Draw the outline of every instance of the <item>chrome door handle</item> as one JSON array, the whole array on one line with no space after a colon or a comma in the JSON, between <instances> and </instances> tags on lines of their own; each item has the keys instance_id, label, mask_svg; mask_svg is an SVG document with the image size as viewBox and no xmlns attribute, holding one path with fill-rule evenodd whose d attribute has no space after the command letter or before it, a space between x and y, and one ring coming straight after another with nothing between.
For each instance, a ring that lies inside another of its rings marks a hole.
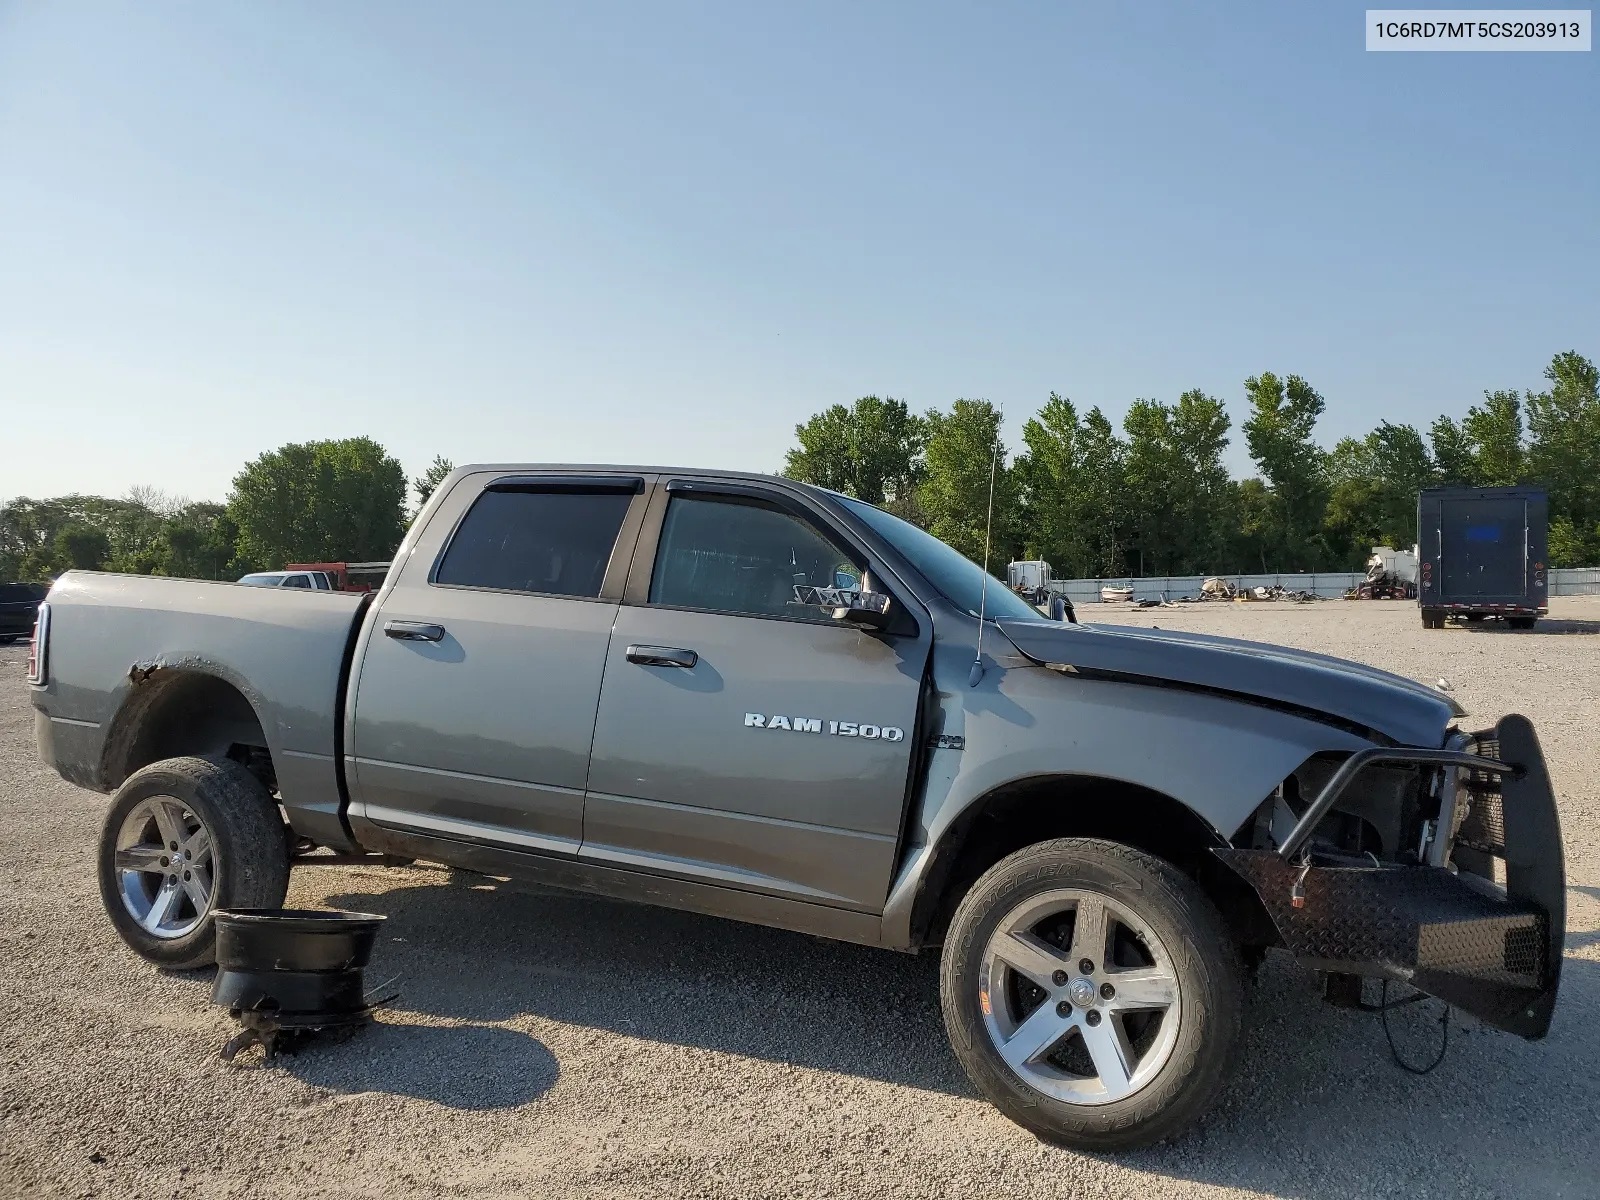
<instances>
[{"instance_id":1,"label":"chrome door handle","mask_svg":"<svg viewBox=\"0 0 1600 1200\"><path fill-rule=\"evenodd\" d=\"M446 631L442 625L402 620L390 620L385 623L384 632L386 636L400 640L435 642L441 641Z\"/></svg>"},{"instance_id":2,"label":"chrome door handle","mask_svg":"<svg viewBox=\"0 0 1600 1200\"><path fill-rule=\"evenodd\" d=\"M687 668L694 668L699 658L694 650L660 646L639 645L629 645L626 650L627 661L641 665Z\"/></svg>"}]
</instances>

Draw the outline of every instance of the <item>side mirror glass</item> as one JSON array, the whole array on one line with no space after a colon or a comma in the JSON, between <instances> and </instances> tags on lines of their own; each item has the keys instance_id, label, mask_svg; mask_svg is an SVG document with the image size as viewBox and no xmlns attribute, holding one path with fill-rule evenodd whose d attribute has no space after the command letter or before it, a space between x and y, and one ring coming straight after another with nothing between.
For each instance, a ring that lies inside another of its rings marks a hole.
<instances>
[{"instance_id":1,"label":"side mirror glass","mask_svg":"<svg viewBox=\"0 0 1600 1200\"><path fill-rule=\"evenodd\" d=\"M828 609L834 619L853 624L881 628L889 624L891 609L891 598L888 594L833 587L825 587L796 584L794 590L796 603Z\"/></svg>"}]
</instances>

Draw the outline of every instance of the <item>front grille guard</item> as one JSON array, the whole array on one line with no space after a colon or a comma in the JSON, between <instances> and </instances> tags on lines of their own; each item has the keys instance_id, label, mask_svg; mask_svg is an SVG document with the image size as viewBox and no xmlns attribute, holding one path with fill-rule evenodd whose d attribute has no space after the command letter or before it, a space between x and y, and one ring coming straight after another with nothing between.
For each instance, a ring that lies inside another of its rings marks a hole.
<instances>
[{"instance_id":1,"label":"front grille guard","mask_svg":"<svg viewBox=\"0 0 1600 1200\"><path fill-rule=\"evenodd\" d=\"M1502 718L1494 730L1458 738L1442 750L1375 748L1352 755L1333 775L1277 850L1218 849L1216 853L1254 887L1290 953L1311 968L1403 981L1472 1013L1490 1025L1534 1039L1547 1032L1558 988L1565 929L1564 863L1555 800L1535 731L1525 717ZM1442 805L1423 866L1319 866L1304 852L1312 832L1363 770L1380 762L1443 767ZM1484 884L1503 872L1504 888Z\"/></svg>"}]
</instances>

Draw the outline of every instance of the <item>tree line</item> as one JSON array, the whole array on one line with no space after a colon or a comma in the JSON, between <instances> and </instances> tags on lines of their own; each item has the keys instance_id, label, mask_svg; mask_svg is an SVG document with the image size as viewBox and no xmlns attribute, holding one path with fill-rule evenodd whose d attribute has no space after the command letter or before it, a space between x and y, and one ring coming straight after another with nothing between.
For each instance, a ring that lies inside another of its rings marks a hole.
<instances>
[{"instance_id":1,"label":"tree line","mask_svg":"<svg viewBox=\"0 0 1600 1200\"><path fill-rule=\"evenodd\" d=\"M1017 558L1045 558L1063 578L1356 569L1374 544L1409 546L1416 541L1416 493L1423 486L1541 484L1550 496L1550 566L1600 565L1600 401L1595 364L1572 350L1553 356L1541 392L1492 391L1458 419L1441 415L1426 431L1385 421L1362 438L1344 438L1327 451L1314 438L1326 402L1305 378L1266 372L1245 380L1243 437L1257 474L1235 481L1222 464L1233 427L1224 402L1196 388L1170 402L1135 399L1118 430L1097 406L1085 411L1054 393L1023 426L1021 447L1013 454L1000 440L1000 411L987 400L958 399L947 409L916 414L901 400L871 396L831 406L799 425L782 473L885 506L981 561L994 463L993 566ZM20 497L0 507L0 580L47 580L72 567L223 580L292 562L388 560L397 548L409 520L453 468L442 456L413 481L376 440L362 437L284 445L244 465L224 502L191 502L142 487L119 499L78 495L39 500Z\"/></svg>"},{"instance_id":2,"label":"tree line","mask_svg":"<svg viewBox=\"0 0 1600 1200\"><path fill-rule=\"evenodd\" d=\"M1046 558L1060 578L1360 569L1375 543L1407 548L1416 542L1416 493L1426 486L1541 484L1550 500L1550 566L1600 564L1600 406L1595 365L1573 350L1551 359L1542 391L1493 390L1458 419L1442 414L1424 431L1385 420L1362 438L1342 438L1328 451L1314 437L1326 401L1305 378L1268 372L1244 380L1245 418L1240 427L1257 474L1235 481L1222 463L1233 426L1223 401L1196 388L1170 402L1135 399L1118 430L1097 406L1084 411L1055 393L1024 425L1015 455L1000 440L1001 412L987 400L958 399L946 410L915 414L900 400L870 396L826 409L798 426L784 474L886 506L979 561L983 557L992 453L1001 454L995 475L991 567L1018 558Z\"/></svg>"},{"instance_id":3,"label":"tree line","mask_svg":"<svg viewBox=\"0 0 1600 1200\"><path fill-rule=\"evenodd\" d=\"M76 495L41 500L20 497L0 507L0 580L48 580L71 568L211 579L233 579L255 570L280 569L288 562L383 561L393 557L413 511L406 508L408 483L401 464L369 437L287 444L250 462L235 477L226 503L186 501L152 488L135 488L123 499ZM408 485L416 491L418 508L454 467L438 457L428 470Z\"/></svg>"}]
</instances>

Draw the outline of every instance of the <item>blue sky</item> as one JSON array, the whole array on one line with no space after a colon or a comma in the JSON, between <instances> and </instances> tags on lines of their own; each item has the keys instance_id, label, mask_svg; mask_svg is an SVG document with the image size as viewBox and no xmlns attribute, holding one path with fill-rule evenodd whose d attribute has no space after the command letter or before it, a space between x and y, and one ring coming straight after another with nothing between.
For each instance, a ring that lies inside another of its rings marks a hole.
<instances>
[{"instance_id":1,"label":"blue sky","mask_svg":"<svg viewBox=\"0 0 1600 1200\"><path fill-rule=\"evenodd\" d=\"M868 392L901 396L918 409L976 395L1005 405L1010 439L1053 389L1119 418L1130 400L1204 388L1242 415L1244 377L1265 370L1305 375L1328 399L1321 439L1464 409L1490 387L1535 387L1552 352L1600 353L1600 61L1595 54L1367 54L1358 5L732 3L438 4L372 3L0 4L0 497L155 486L196 498L222 498L243 461L284 441L371 434L417 473L430 459L636 461L774 469L808 413ZM1250 468L1237 431L1230 465Z\"/></svg>"}]
</instances>

